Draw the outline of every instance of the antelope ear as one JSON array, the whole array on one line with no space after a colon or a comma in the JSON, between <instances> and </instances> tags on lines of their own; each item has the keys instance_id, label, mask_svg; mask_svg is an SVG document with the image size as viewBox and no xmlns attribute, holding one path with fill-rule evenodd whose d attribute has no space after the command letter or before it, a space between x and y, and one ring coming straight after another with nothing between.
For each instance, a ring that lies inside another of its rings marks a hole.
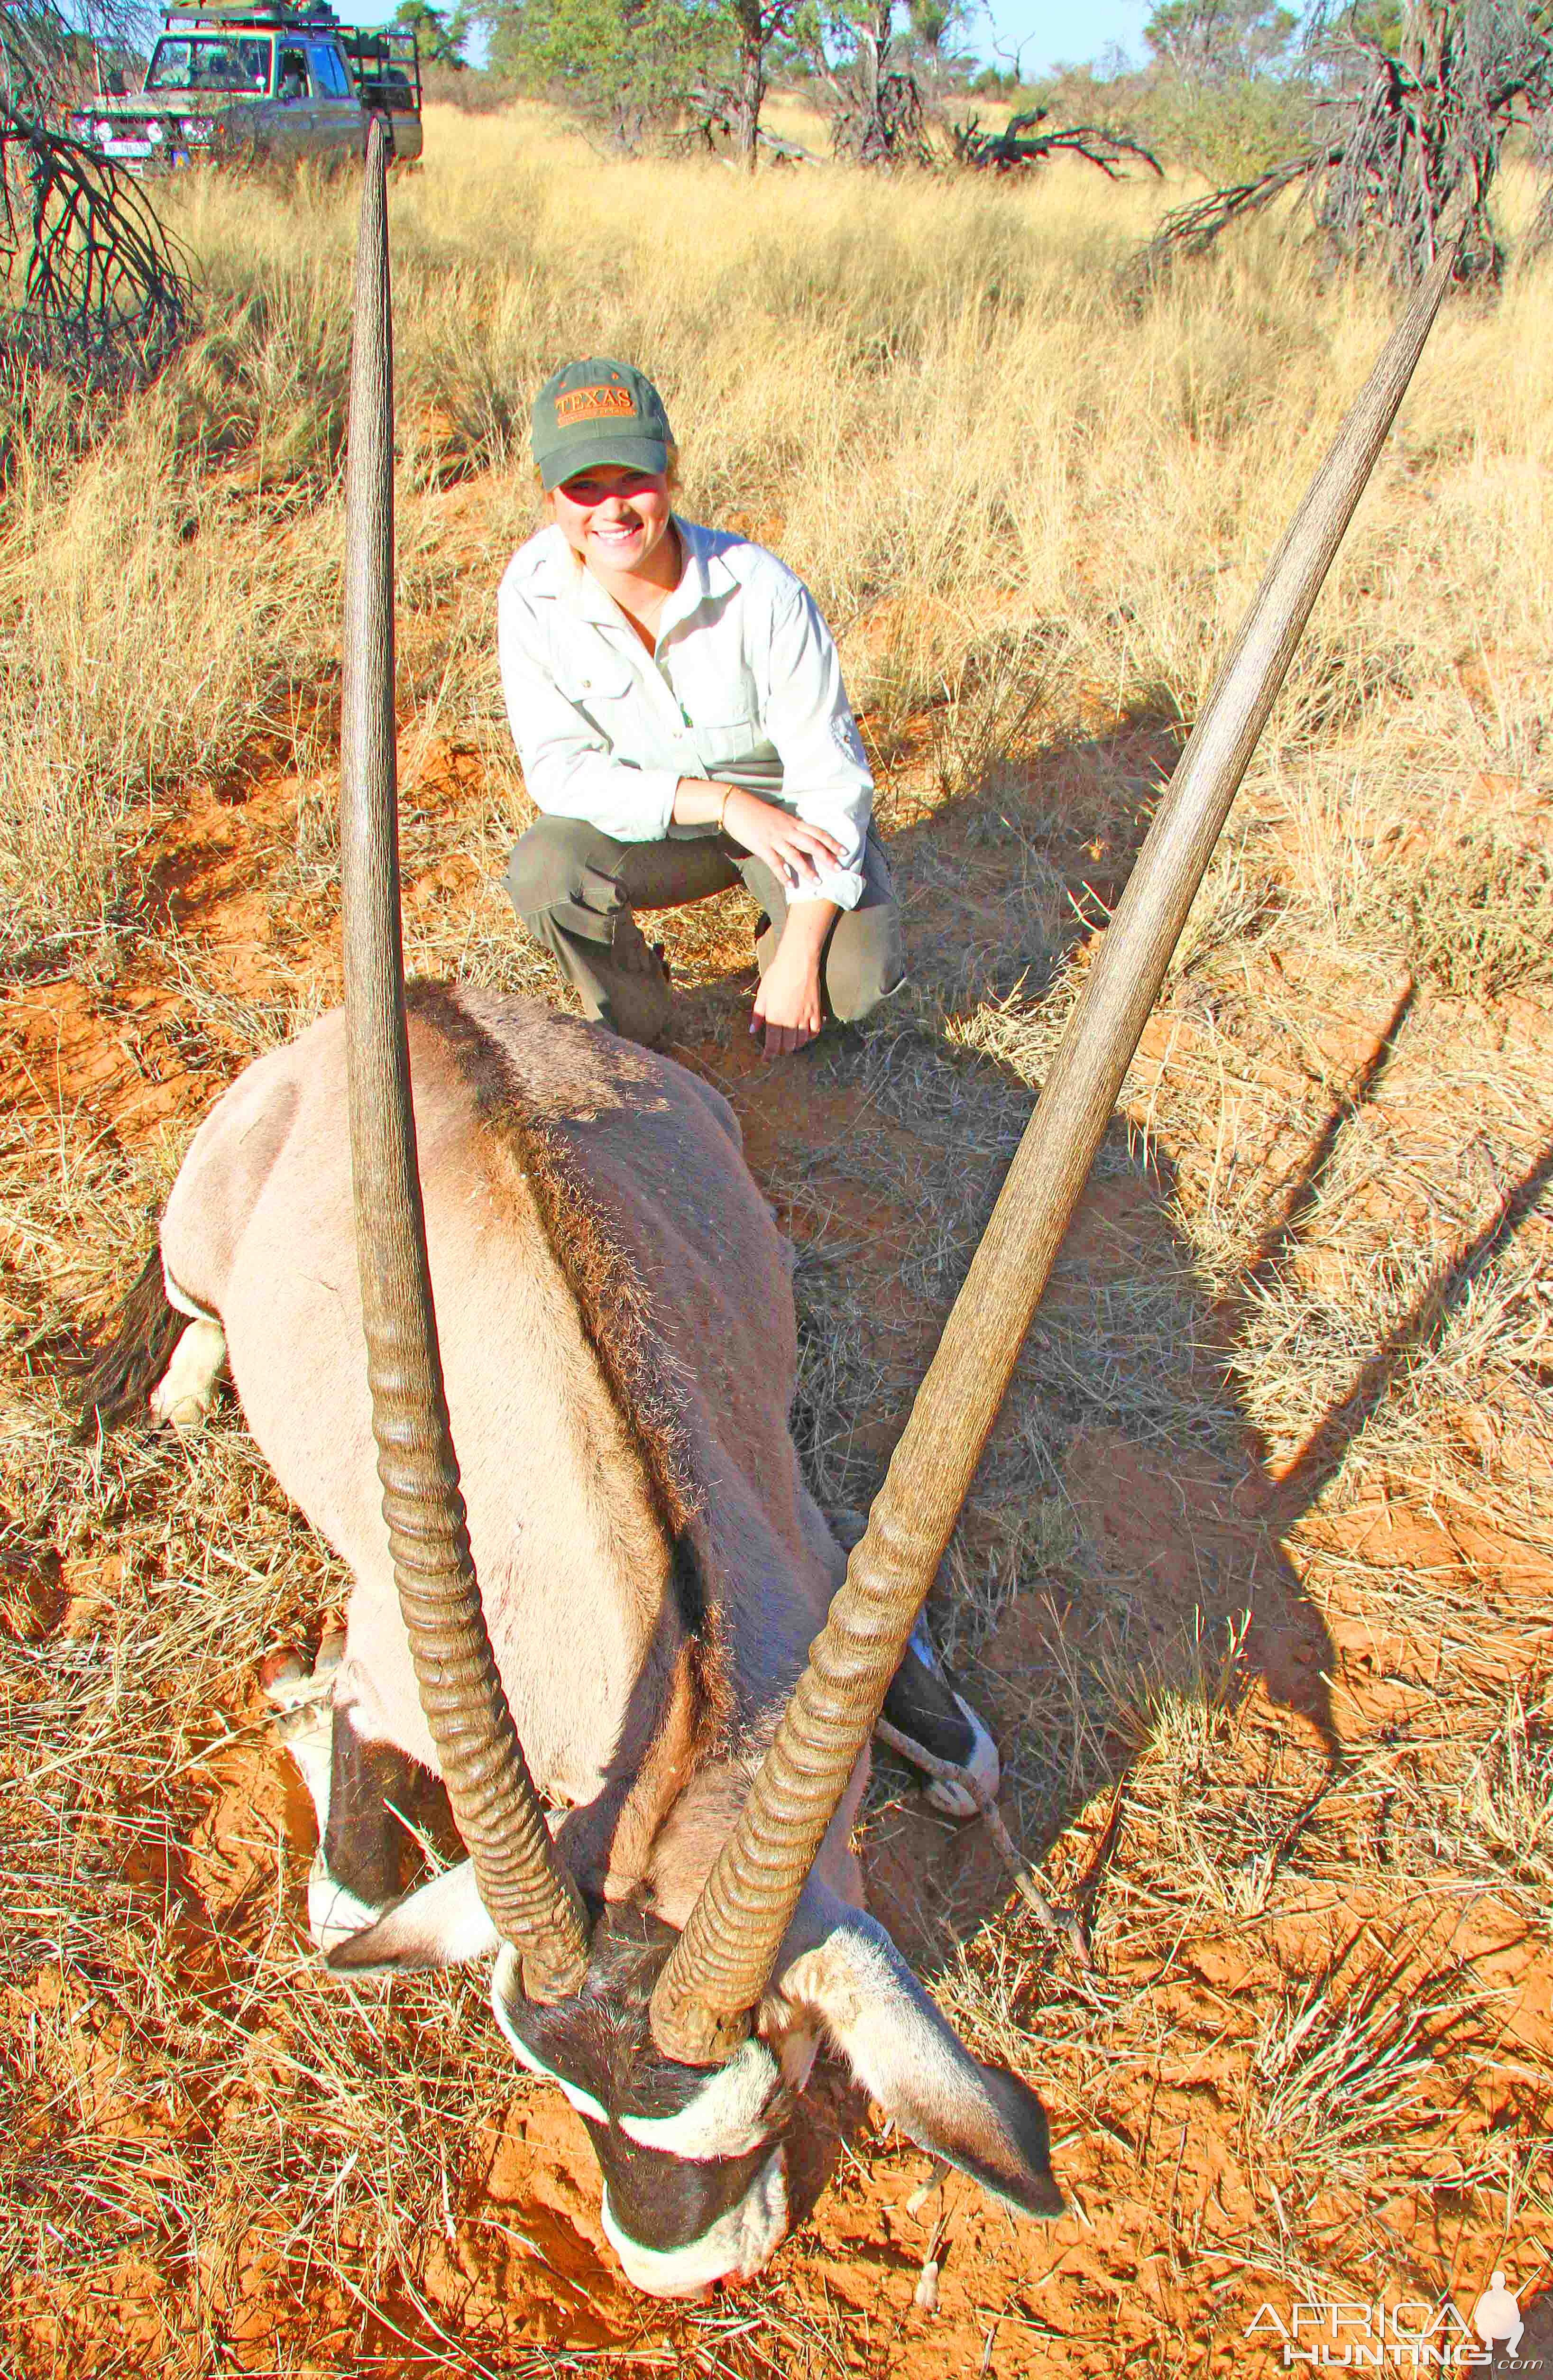
<instances>
[{"instance_id":1,"label":"antelope ear","mask_svg":"<svg viewBox=\"0 0 1553 2380\"><path fill-rule=\"evenodd\" d=\"M472 1863L466 1859L392 1905L379 1919L337 1945L328 1953L327 1965L336 1973L360 1973L463 1964L494 1951L500 1940L478 1891Z\"/></svg>"},{"instance_id":2,"label":"antelope ear","mask_svg":"<svg viewBox=\"0 0 1553 2380\"><path fill-rule=\"evenodd\" d=\"M809 1938L782 1970L777 1989L819 2015L869 2094L916 2143L971 2176L1022 2214L1050 2220L1067 2209L1050 2171L1047 2117L1036 2095L1020 2078L1001 2067L982 2065L969 2055L877 1922L811 1881L787 1939Z\"/></svg>"}]
</instances>

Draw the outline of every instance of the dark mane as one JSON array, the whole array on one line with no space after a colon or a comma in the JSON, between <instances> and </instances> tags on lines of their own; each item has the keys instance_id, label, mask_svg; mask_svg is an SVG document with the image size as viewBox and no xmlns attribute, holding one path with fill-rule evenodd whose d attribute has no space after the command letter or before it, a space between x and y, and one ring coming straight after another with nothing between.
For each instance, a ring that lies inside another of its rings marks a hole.
<instances>
[{"instance_id":1,"label":"dark mane","mask_svg":"<svg viewBox=\"0 0 1553 2380\"><path fill-rule=\"evenodd\" d=\"M455 986L420 980L406 988L408 1014L434 1029L453 1057L492 1146L506 1152L528 1184L552 1252L572 1294L584 1335L640 1467L651 1505L671 1551L673 1586L687 1633L699 1646L702 1695L720 1712L725 1700L716 1616L707 1597L692 1530L705 1500L694 1469L682 1406L658 1353L649 1296L615 1222L593 1192L556 1120L534 1105L500 1041L465 1010Z\"/></svg>"}]
</instances>

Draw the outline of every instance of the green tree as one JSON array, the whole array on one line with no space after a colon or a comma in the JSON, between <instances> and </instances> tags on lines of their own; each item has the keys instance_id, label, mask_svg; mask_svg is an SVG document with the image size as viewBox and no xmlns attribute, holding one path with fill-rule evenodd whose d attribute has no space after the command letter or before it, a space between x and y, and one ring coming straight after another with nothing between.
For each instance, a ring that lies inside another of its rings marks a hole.
<instances>
[{"instance_id":1,"label":"green tree","mask_svg":"<svg viewBox=\"0 0 1553 2380\"><path fill-rule=\"evenodd\" d=\"M494 75L505 78L518 78L524 70L522 0L470 0L459 12L466 17L470 31L483 36L487 68Z\"/></svg>"},{"instance_id":2,"label":"green tree","mask_svg":"<svg viewBox=\"0 0 1553 2380\"><path fill-rule=\"evenodd\" d=\"M1158 0L1144 25L1144 39L1155 58L1191 83L1219 85L1280 71L1288 66L1298 30L1297 15L1274 0Z\"/></svg>"},{"instance_id":3,"label":"green tree","mask_svg":"<svg viewBox=\"0 0 1553 2380\"><path fill-rule=\"evenodd\" d=\"M752 172L757 163L759 116L767 88L767 61L772 42L792 33L800 0L727 0L734 29L736 65L732 115L735 149Z\"/></svg>"},{"instance_id":4,"label":"green tree","mask_svg":"<svg viewBox=\"0 0 1553 2380\"><path fill-rule=\"evenodd\" d=\"M1401 47L1404 22L1401 0L1356 0L1356 4L1346 14L1345 26L1353 37L1373 42L1393 55Z\"/></svg>"},{"instance_id":5,"label":"green tree","mask_svg":"<svg viewBox=\"0 0 1553 2380\"><path fill-rule=\"evenodd\" d=\"M737 156L755 168L771 45L792 37L802 0L524 0L492 22L489 37L492 66L510 62L525 78L558 90L585 114L608 120L623 145L635 148L646 130L680 114L728 129Z\"/></svg>"},{"instance_id":6,"label":"green tree","mask_svg":"<svg viewBox=\"0 0 1553 2380\"><path fill-rule=\"evenodd\" d=\"M455 8L451 16L431 5L429 0L400 0L392 20L396 29L415 31L422 62L460 71L467 65L462 52L470 31L470 20L463 7Z\"/></svg>"},{"instance_id":7,"label":"green tree","mask_svg":"<svg viewBox=\"0 0 1553 2380\"><path fill-rule=\"evenodd\" d=\"M703 105L710 87L728 88L732 73L732 19L721 0L525 0L518 20L512 59L524 78L555 91L584 115L608 125L618 145L634 152L652 128Z\"/></svg>"}]
</instances>

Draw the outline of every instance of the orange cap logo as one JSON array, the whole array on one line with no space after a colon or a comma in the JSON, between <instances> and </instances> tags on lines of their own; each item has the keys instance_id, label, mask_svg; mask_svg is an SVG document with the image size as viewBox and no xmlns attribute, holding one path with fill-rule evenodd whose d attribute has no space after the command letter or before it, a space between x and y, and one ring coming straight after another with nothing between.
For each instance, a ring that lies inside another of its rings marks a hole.
<instances>
[{"instance_id":1,"label":"orange cap logo","mask_svg":"<svg viewBox=\"0 0 1553 2380\"><path fill-rule=\"evenodd\" d=\"M635 416L636 408L634 399L626 389L619 385L601 384L562 393L555 398L555 414L558 427L589 419Z\"/></svg>"}]
</instances>

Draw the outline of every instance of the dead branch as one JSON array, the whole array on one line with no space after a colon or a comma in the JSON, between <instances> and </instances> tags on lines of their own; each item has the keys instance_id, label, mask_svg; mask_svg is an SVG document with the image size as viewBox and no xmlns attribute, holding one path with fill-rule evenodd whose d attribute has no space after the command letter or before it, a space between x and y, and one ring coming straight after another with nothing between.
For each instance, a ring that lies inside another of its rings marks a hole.
<instances>
[{"instance_id":1,"label":"dead branch","mask_svg":"<svg viewBox=\"0 0 1553 2380\"><path fill-rule=\"evenodd\" d=\"M1172 256L1204 253L1229 225L1257 213L1286 189L1341 160L1341 145L1323 155L1302 155L1279 164L1250 181L1219 189L1171 212L1162 221L1144 254L1144 272L1148 275Z\"/></svg>"},{"instance_id":2,"label":"dead branch","mask_svg":"<svg viewBox=\"0 0 1553 2380\"><path fill-rule=\"evenodd\" d=\"M140 376L159 363L187 319L189 287L188 271L135 178L67 133L60 121L82 74L81 42L118 40L134 14L130 0L33 0L26 8L0 8L0 282L11 310L0 313L0 357L66 369L75 377L96 381Z\"/></svg>"},{"instance_id":3,"label":"dead branch","mask_svg":"<svg viewBox=\"0 0 1553 2380\"><path fill-rule=\"evenodd\" d=\"M1333 262L1383 261L1397 281L1413 282L1435 257L1447 211L1463 208L1467 220L1462 274L1498 276L1505 255L1487 206L1505 139L1517 125L1532 128L1534 163L1553 185L1553 43L1542 7L1513 5L1515 0L1413 0L1396 54L1350 25L1343 36L1340 58L1354 74L1353 88L1317 111L1326 136L1252 181L1218 190L1168 216L1136 262L1135 276L1146 281L1175 255L1202 253L1231 225L1258 212L1286 189L1302 184L1329 255ZM1546 200L1534 222L1533 244L1553 219L1553 200Z\"/></svg>"},{"instance_id":4,"label":"dead branch","mask_svg":"<svg viewBox=\"0 0 1553 2380\"><path fill-rule=\"evenodd\" d=\"M1053 154L1071 153L1083 157L1114 180L1124 176L1129 161L1139 161L1158 177L1162 177L1159 161L1144 145L1107 128L1086 126L1060 127L1042 133L1035 128L1045 122L1049 112L1043 108L1014 115L1001 133L982 133L977 115L951 127L950 136L954 163L974 169L1004 173L1039 164Z\"/></svg>"},{"instance_id":5,"label":"dead branch","mask_svg":"<svg viewBox=\"0 0 1553 2380\"><path fill-rule=\"evenodd\" d=\"M21 264L21 307L0 330L0 340L43 361L99 376L114 356L129 371L153 367L176 339L188 317L188 273L138 182L122 169L52 125L0 108L0 256L7 272Z\"/></svg>"}]
</instances>

